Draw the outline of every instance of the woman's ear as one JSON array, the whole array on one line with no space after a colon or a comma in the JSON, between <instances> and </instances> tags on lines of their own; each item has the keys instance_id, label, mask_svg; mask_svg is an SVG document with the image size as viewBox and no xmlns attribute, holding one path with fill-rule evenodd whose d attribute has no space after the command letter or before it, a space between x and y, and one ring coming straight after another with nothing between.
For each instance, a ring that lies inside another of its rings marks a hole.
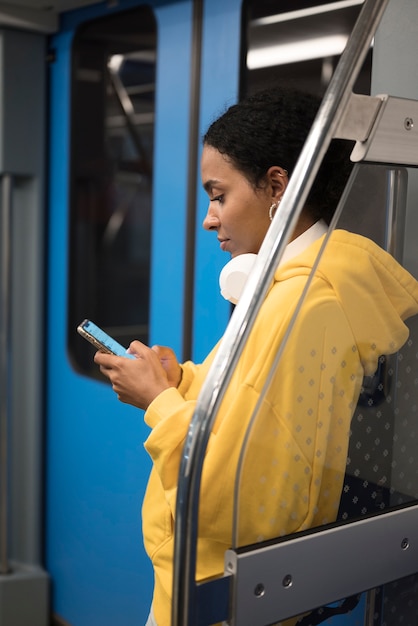
<instances>
[{"instance_id":1,"label":"woman's ear","mask_svg":"<svg viewBox=\"0 0 418 626\"><path fill-rule=\"evenodd\" d=\"M282 197L289 181L288 174L287 170L281 167L277 166L271 166L267 172L267 178L271 186L272 192L272 197L273 201L279 201Z\"/></svg>"}]
</instances>

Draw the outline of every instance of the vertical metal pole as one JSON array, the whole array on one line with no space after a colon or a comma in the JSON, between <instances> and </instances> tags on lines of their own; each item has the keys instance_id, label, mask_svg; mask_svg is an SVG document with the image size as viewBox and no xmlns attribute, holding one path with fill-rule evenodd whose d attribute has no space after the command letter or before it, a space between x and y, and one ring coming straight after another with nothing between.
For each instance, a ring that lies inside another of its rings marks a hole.
<instances>
[{"instance_id":1,"label":"vertical metal pole","mask_svg":"<svg viewBox=\"0 0 418 626\"><path fill-rule=\"evenodd\" d=\"M385 235L384 248L402 264L405 222L407 175L398 169L389 169L386 173L387 181L386 187L387 191ZM364 621L364 626L374 626L376 613L380 614L380 621L382 621L383 615L383 603L382 596L384 592L383 586L378 594L376 589L369 590L366 595L367 600ZM386 356L387 364L397 373L392 377L395 382L398 380L398 361L397 354ZM392 416L391 427L393 435L394 426ZM394 394L397 394L397 388L394 384ZM375 606L378 601L381 606ZM395 399L394 406L398 405ZM389 459L390 464L394 459Z\"/></svg>"},{"instance_id":2,"label":"vertical metal pole","mask_svg":"<svg viewBox=\"0 0 418 626\"><path fill-rule=\"evenodd\" d=\"M10 411L11 367L10 359L11 355L10 347L11 337L11 228L12 212L12 176L8 174L2 176L1 183L0 232L0 574L5 574L9 572L8 550L8 486L9 478L8 455L8 432Z\"/></svg>"},{"instance_id":3,"label":"vertical metal pole","mask_svg":"<svg viewBox=\"0 0 418 626\"><path fill-rule=\"evenodd\" d=\"M387 195L386 218L385 241L385 249L401 263L403 258L403 249L405 234L405 223L407 196L408 177L406 172L398 169L389 169L387 173Z\"/></svg>"},{"instance_id":4,"label":"vertical metal pole","mask_svg":"<svg viewBox=\"0 0 418 626\"><path fill-rule=\"evenodd\" d=\"M372 589L367 592L367 600L366 609L365 613L364 626L374 626L375 620L376 598L377 596L376 589Z\"/></svg>"},{"instance_id":5,"label":"vertical metal pole","mask_svg":"<svg viewBox=\"0 0 418 626\"><path fill-rule=\"evenodd\" d=\"M183 325L182 360L192 359L193 335L195 260L196 216L196 206L199 146L200 137L199 132L200 100L201 74L202 44L203 18L203 8L204 0L194 0L193 7L192 54L192 59L190 85L190 115L188 153L188 171L186 237L185 283Z\"/></svg>"}]
</instances>

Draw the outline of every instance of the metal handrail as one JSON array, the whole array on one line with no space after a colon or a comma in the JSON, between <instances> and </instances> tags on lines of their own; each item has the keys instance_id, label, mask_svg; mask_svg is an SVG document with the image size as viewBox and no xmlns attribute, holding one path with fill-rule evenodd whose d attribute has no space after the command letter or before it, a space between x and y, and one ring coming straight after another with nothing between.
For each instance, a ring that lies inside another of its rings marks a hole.
<instances>
[{"instance_id":1,"label":"metal handrail","mask_svg":"<svg viewBox=\"0 0 418 626\"><path fill-rule=\"evenodd\" d=\"M1 180L2 188L0 214L0 266L1 270L0 279L0 575L7 574L10 569L9 564L8 545L9 503L8 490L9 478L9 458L8 454L9 438L10 395L11 381L10 351L11 331L11 232L12 210L12 175L4 174Z\"/></svg>"},{"instance_id":2,"label":"metal handrail","mask_svg":"<svg viewBox=\"0 0 418 626\"><path fill-rule=\"evenodd\" d=\"M323 158L334 135L352 93L353 86L389 0L366 0L326 92L304 147L301 153L281 203L281 211L277 212L262 244L253 270L231 318L199 396L186 439L179 472L175 527L173 578L172 626L191 626L196 623L195 614L197 600L195 578L197 551L198 510L201 475L207 444L217 412L244 346L273 277L286 245L294 229Z\"/></svg>"}]
</instances>

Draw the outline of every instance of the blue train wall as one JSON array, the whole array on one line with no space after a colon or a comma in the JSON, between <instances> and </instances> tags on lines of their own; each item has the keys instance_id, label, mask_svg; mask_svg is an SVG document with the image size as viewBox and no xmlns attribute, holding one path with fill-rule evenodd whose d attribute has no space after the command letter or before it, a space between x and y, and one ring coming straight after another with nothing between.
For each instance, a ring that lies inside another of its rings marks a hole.
<instances>
[{"instance_id":1,"label":"blue train wall","mask_svg":"<svg viewBox=\"0 0 418 626\"><path fill-rule=\"evenodd\" d=\"M67 350L68 255L71 49L74 33L80 24L122 9L137 7L139 2L125 0L114 10L102 4L64 14L59 32L50 43L56 54L50 72L50 127L48 291L47 409L46 508L46 566L52 580L52 604L54 613L73 626L112 626L117 623L127 626L144 623L150 607L152 588L152 571L142 545L141 526L141 504L151 463L142 445L149 432L141 411L119 403L109 385L83 377L73 369ZM185 234L192 22L192 1L172 2L154 0L149 3L155 12L158 34L154 181L150 342L172 346L181 356L184 289ZM237 97L240 1L228 2L229 13L224 17L224 2L215 0L205 6L201 126L202 130L214 114ZM217 277L224 260L213 235L199 233L207 203L200 191L197 200L197 233L195 328L194 357L200 359L219 337L228 319L230 306L220 298Z\"/></svg>"}]
</instances>

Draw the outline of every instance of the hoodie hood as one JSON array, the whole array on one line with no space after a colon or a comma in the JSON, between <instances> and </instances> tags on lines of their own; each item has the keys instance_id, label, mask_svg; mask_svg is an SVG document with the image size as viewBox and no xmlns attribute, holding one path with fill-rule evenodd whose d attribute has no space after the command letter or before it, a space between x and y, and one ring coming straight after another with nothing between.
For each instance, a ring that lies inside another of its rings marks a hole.
<instances>
[{"instance_id":1,"label":"hoodie hood","mask_svg":"<svg viewBox=\"0 0 418 626\"><path fill-rule=\"evenodd\" d=\"M396 352L408 338L409 330L404 321L409 317L418 313L418 282L389 254L368 238L342 230L336 230L332 234L320 261L315 277L326 281L332 288L344 311L356 341L365 375L369 376L376 372L378 357ZM323 241L323 236L301 254L282 266L276 271L275 280L282 281L305 272L309 275Z\"/></svg>"}]
</instances>

